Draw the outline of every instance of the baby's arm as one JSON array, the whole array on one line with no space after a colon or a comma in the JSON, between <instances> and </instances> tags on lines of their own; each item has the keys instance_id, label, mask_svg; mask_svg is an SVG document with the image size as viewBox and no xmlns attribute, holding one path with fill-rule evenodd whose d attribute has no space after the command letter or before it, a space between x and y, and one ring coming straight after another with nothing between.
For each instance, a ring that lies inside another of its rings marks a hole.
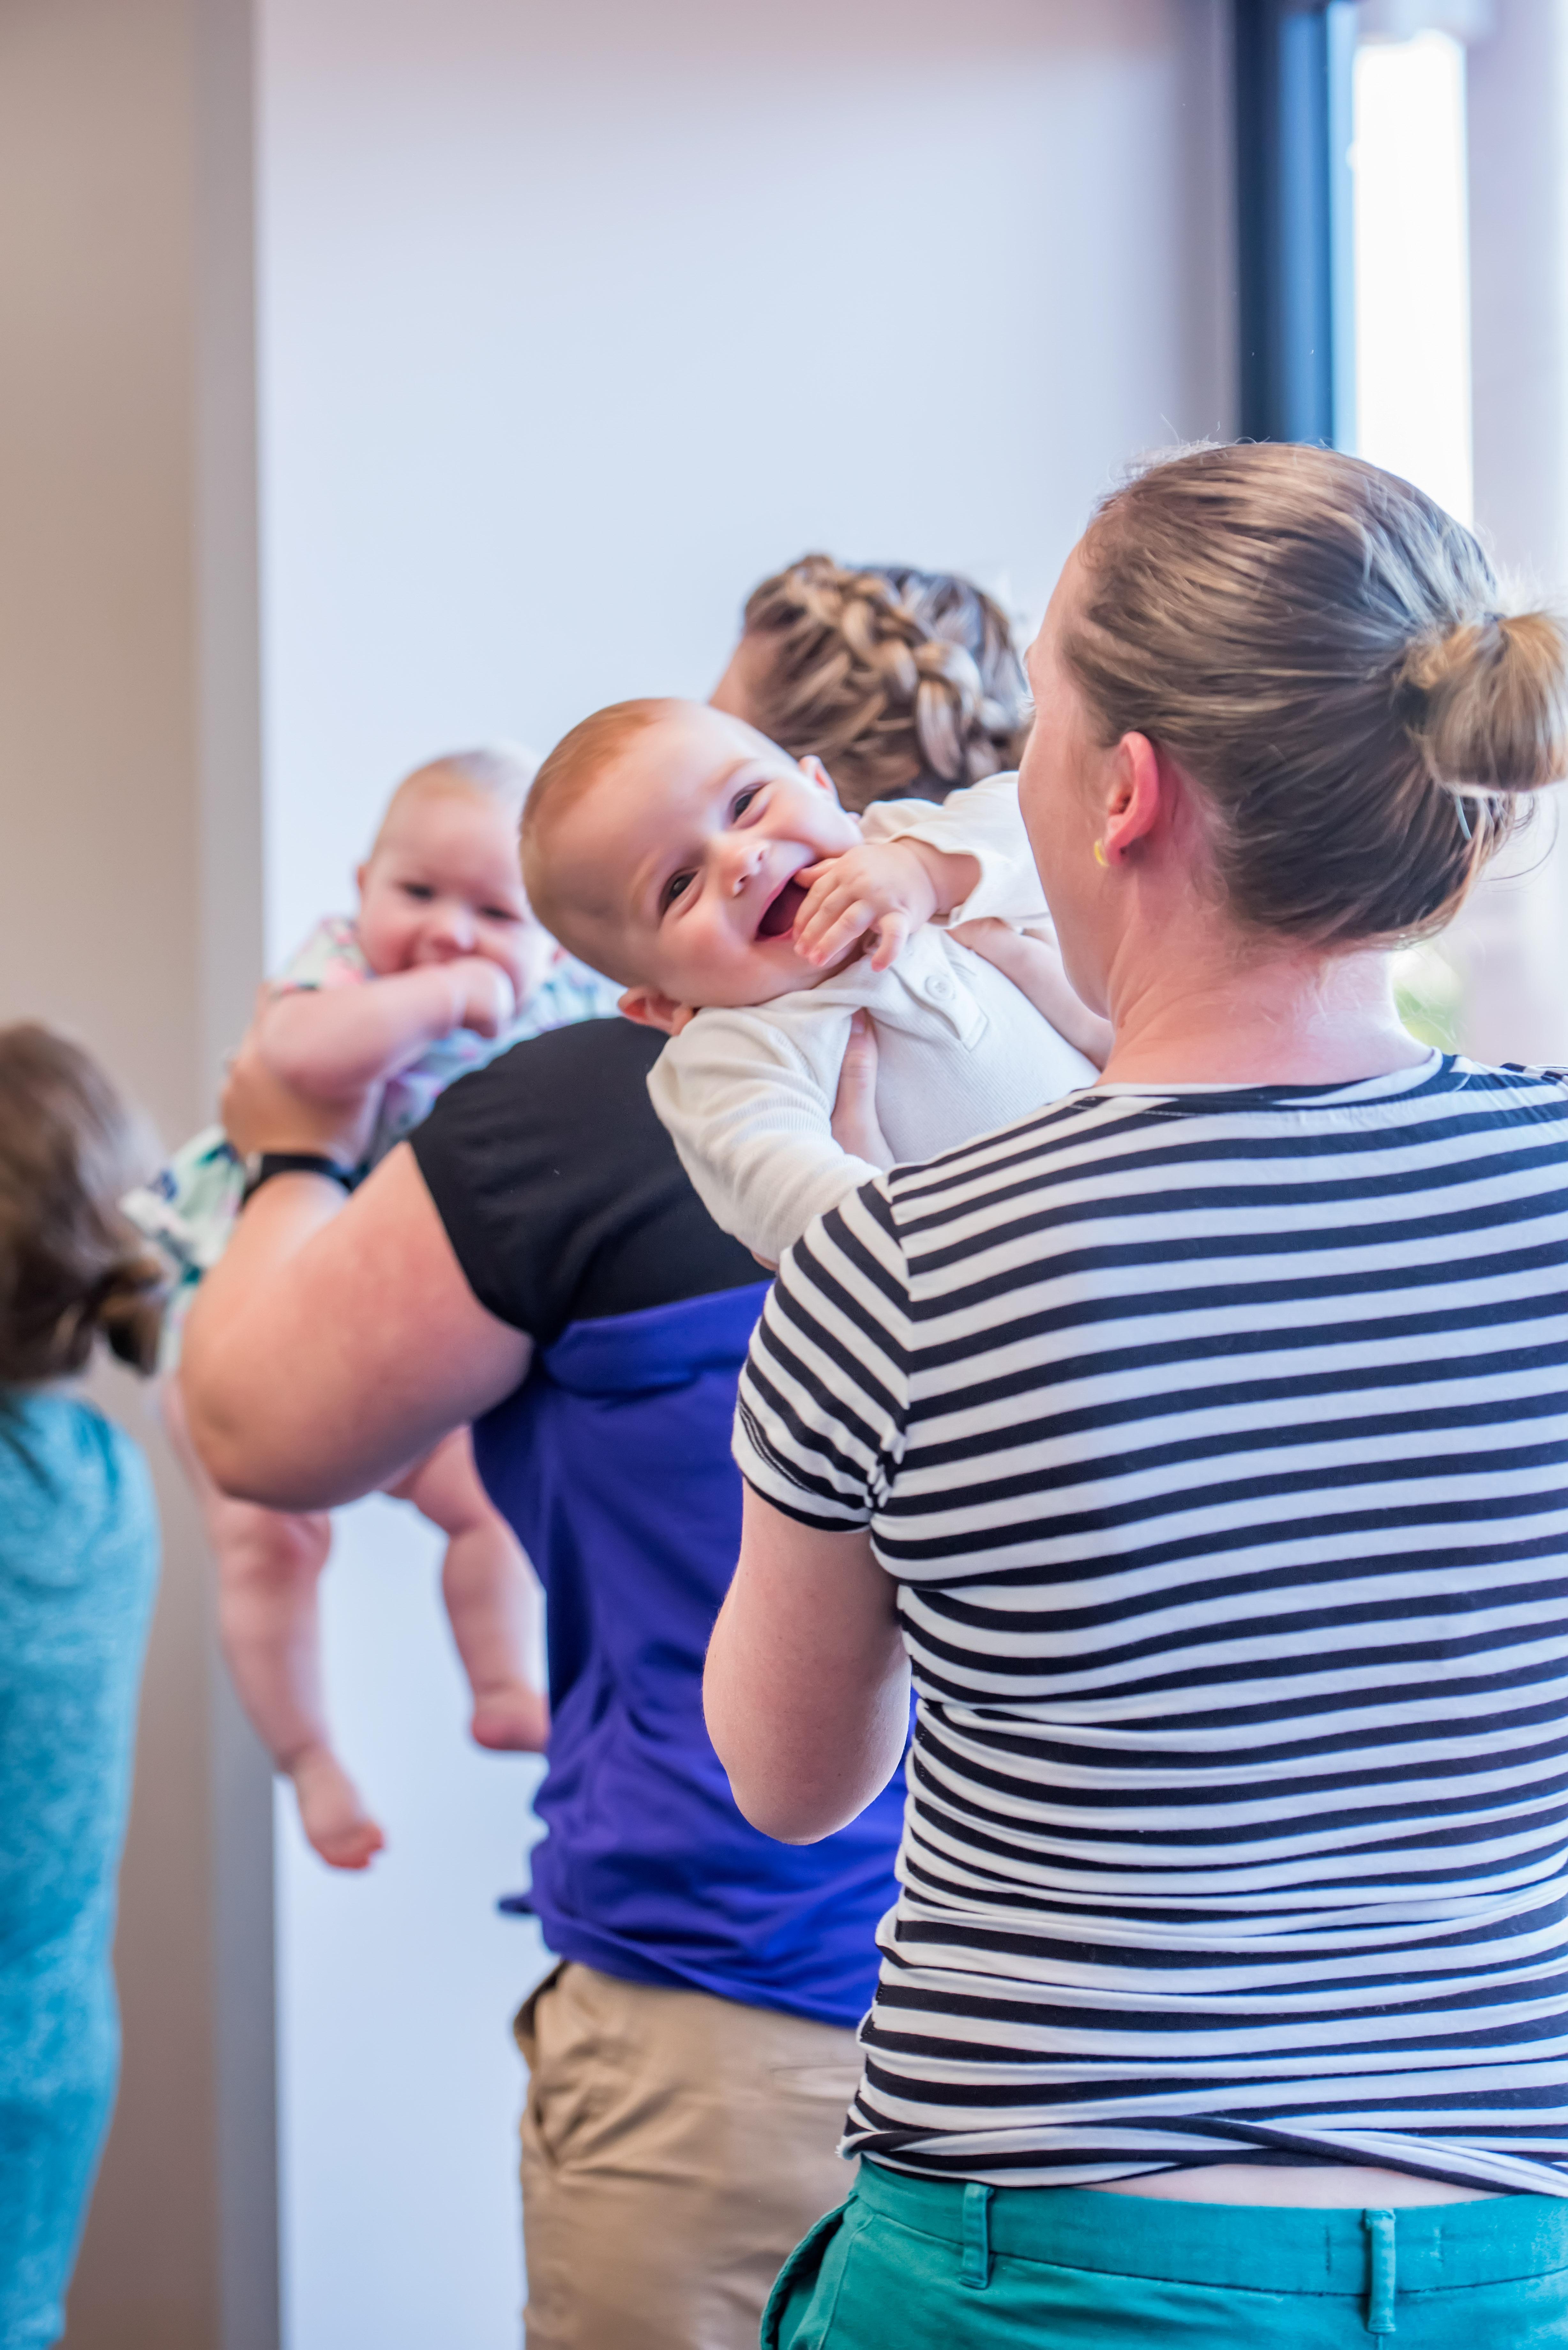
<instances>
[{"instance_id":1,"label":"baby's arm","mask_svg":"<svg viewBox=\"0 0 1568 2350\"><path fill-rule=\"evenodd\" d=\"M940 805L912 801L875 803L863 818L863 845L808 869L798 878L811 886L796 920L794 942L806 960L823 966L846 953L858 937L876 931L872 968L886 970L921 922L1005 918L1023 920L1045 914L1044 898L1018 805L1016 775L1006 773L952 794Z\"/></svg>"},{"instance_id":2,"label":"baby's arm","mask_svg":"<svg viewBox=\"0 0 1568 2350\"><path fill-rule=\"evenodd\" d=\"M1066 977L1059 949L1049 938L1019 930L1002 919L984 918L956 928L951 936L1004 972L1060 1035L1102 1070L1110 1055L1113 1034L1109 1022L1092 1013L1077 997Z\"/></svg>"},{"instance_id":3,"label":"baby's arm","mask_svg":"<svg viewBox=\"0 0 1568 2350\"><path fill-rule=\"evenodd\" d=\"M277 1078L310 1097L326 1100L348 1098L416 1062L430 1046L460 1027L493 1039L514 1014L514 999L509 978L498 964L480 956L466 956L444 964L423 966L351 986L296 989L276 994L260 1013L254 1035L263 1057Z\"/></svg>"},{"instance_id":4,"label":"baby's arm","mask_svg":"<svg viewBox=\"0 0 1568 2350\"><path fill-rule=\"evenodd\" d=\"M714 1220L769 1265L776 1264L815 1214L831 1209L883 1170L840 1147L830 1129L834 1101L850 1025L849 1010L826 1011L789 1036L753 1010L706 1009L665 1046L649 1076L649 1094L692 1183Z\"/></svg>"}]
</instances>

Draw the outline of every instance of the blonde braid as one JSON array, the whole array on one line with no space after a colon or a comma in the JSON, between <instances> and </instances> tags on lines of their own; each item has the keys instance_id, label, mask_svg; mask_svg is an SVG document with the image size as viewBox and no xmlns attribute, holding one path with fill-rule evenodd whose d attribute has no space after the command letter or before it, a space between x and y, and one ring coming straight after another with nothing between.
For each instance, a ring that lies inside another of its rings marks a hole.
<instances>
[{"instance_id":1,"label":"blonde braid","mask_svg":"<svg viewBox=\"0 0 1568 2350\"><path fill-rule=\"evenodd\" d=\"M878 798L915 795L940 800L949 790L1018 763L1031 716L1025 682L1005 616L990 598L963 578L894 567L846 567L814 553L761 584L745 605L745 635L767 646L768 658L757 665L749 716L793 756L818 755L833 775L846 805L858 811Z\"/></svg>"}]
</instances>

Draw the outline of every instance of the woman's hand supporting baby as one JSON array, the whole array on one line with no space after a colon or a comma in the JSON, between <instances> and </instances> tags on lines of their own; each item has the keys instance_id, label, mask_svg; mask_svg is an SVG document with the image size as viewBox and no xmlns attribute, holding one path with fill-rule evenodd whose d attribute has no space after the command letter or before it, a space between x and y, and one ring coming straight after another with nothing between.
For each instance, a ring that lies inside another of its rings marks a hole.
<instances>
[{"instance_id":1,"label":"woman's hand supporting baby","mask_svg":"<svg viewBox=\"0 0 1568 2350\"><path fill-rule=\"evenodd\" d=\"M849 1155L887 1170L896 1162L879 1123L876 1104L877 1054L873 1022L863 1009L853 1014L831 1120L831 1132L836 1142Z\"/></svg>"},{"instance_id":2,"label":"woman's hand supporting baby","mask_svg":"<svg viewBox=\"0 0 1568 2350\"><path fill-rule=\"evenodd\" d=\"M229 1062L220 1104L220 1118L232 1147L244 1159L265 1151L318 1153L349 1168L358 1167L366 1153L382 1091L377 1081L329 1096L296 1087L279 1074L271 1055L261 1047L259 1021L254 1025Z\"/></svg>"}]
</instances>

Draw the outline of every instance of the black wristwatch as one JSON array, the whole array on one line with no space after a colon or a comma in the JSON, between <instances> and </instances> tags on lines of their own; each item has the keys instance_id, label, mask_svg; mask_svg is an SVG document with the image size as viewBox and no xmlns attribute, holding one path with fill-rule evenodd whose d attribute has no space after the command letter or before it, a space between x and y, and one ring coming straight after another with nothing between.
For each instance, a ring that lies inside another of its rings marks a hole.
<instances>
[{"instance_id":1,"label":"black wristwatch","mask_svg":"<svg viewBox=\"0 0 1568 2350\"><path fill-rule=\"evenodd\" d=\"M243 1209L263 1185L277 1175L299 1172L321 1175L341 1185L345 1191L352 1194L361 1179L361 1170L348 1169L326 1154L301 1151L264 1151L246 1160L246 1179L240 1203Z\"/></svg>"}]
</instances>

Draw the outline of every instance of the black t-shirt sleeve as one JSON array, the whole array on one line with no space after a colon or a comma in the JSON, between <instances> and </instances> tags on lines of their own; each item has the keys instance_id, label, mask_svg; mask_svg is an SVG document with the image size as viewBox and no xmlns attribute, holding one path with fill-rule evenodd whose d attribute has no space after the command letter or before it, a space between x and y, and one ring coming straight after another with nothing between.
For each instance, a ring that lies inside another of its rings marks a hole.
<instances>
[{"instance_id":1,"label":"black t-shirt sleeve","mask_svg":"<svg viewBox=\"0 0 1568 2350\"><path fill-rule=\"evenodd\" d=\"M648 1096L646 1078L664 1038L629 1022L613 1017L575 1024L528 1040L451 1087L411 1138L411 1149L474 1296L495 1316L548 1346L570 1322L639 1311L763 1279L752 1254L714 1225L688 1180Z\"/></svg>"}]
</instances>

